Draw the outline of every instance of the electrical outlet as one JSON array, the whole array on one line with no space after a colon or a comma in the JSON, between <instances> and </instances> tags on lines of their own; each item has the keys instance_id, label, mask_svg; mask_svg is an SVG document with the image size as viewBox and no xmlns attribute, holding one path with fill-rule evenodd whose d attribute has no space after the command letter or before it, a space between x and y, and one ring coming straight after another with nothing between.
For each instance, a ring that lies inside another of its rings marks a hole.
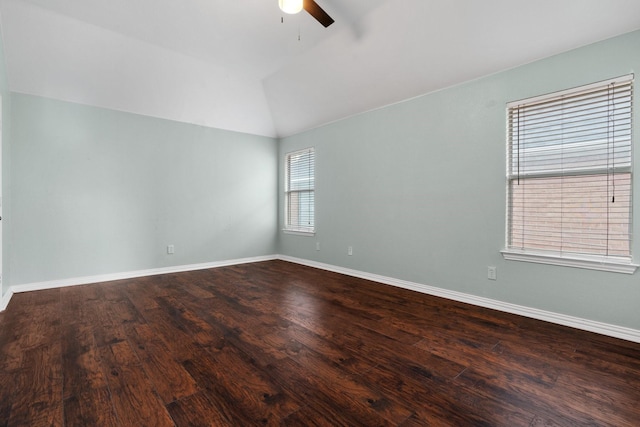
<instances>
[{"instance_id":1,"label":"electrical outlet","mask_svg":"<svg viewBox=\"0 0 640 427\"><path fill-rule=\"evenodd\" d=\"M316 251L320 251L320 242L316 242Z\"/></svg>"},{"instance_id":2,"label":"electrical outlet","mask_svg":"<svg viewBox=\"0 0 640 427\"><path fill-rule=\"evenodd\" d=\"M353 254L353 248L354 247L350 246L349 245L348 250L347 252L349 256L352 256Z\"/></svg>"},{"instance_id":3,"label":"electrical outlet","mask_svg":"<svg viewBox=\"0 0 640 427\"><path fill-rule=\"evenodd\" d=\"M167 248L167 254L174 254L175 252L175 250L174 245L168 245Z\"/></svg>"},{"instance_id":4,"label":"electrical outlet","mask_svg":"<svg viewBox=\"0 0 640 427\"><path fill-rule=\"evenodd\" d=\"M488 266L487 275L488 279L491 280L497 280L497 268L494 266Z\"/></svg>"}]
</instances>

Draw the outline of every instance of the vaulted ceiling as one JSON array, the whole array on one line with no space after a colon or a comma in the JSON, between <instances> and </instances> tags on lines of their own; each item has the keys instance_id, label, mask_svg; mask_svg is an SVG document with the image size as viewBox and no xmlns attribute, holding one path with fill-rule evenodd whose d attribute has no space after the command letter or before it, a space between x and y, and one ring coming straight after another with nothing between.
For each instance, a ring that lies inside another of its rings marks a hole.
<instances>
[{"instance_id":1,"label":"vaulted ceiling","mask_svg":"<svg viewBox=\"0 0 640 427\"><path fill-rule=\"evenodd\" d=\"M0 18L10 90L19 92L241 132L277 137L291 135L326 123L526 63L640 28L640 0L316 0L337 22L325 29L306 13L284 15L274 0L0 0Z\"/></svg>"}]
</instances>

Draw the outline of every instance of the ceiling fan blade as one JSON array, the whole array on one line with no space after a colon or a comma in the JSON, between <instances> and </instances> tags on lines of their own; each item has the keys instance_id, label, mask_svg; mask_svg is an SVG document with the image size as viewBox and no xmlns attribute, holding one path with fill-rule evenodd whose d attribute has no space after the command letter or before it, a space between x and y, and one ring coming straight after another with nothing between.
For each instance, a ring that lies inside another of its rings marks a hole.
<instances>
[{"instance_id":1,"label":"ceiling fan blade","mask_svg":"<svg viewBox=\"0 0 640 427\"><path fill-rule=\"evenodd\" d=\"M303 5L304 9L326 28L335 22L333 18L332 18L313 0L304 0Z\"/></svg>"}]
</instances>

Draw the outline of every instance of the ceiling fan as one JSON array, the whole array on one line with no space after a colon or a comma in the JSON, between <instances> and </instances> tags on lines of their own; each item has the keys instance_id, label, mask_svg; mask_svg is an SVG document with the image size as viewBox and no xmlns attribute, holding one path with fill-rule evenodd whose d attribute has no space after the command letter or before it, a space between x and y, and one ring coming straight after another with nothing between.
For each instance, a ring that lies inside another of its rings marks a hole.
<instances>
[{"instance_id":1,"label":"ceiling fan","mask_svg":"<svg viewBox=\"0 0 640 427\"><path fill-rule=\"evenodd\" d=\"M314 0L279 0L279 6L282 11L289 14L294 14L298 13L303 9L307 11L312 16L321 24L326 28L335 22Z\"/></svg>"}]
</instances>

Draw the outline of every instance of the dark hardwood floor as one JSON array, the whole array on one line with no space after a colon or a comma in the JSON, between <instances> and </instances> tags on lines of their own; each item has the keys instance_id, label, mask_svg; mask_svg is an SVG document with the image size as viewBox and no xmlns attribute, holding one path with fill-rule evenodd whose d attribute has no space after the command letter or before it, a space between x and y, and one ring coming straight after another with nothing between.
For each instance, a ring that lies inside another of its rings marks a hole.
<instances>
[{"instance_id":1,"label":"dark hardwood floor","mask_svg":"<svg viewBox=\"0 0 640 427\"><path fill-rule=\"evenodd\" d=\"M231 267L16 294L0 319L0 426L240 426L265 425L318 426L640 426L640 345L284 262L272 261Z\"/></svg>"}]
</instances>

